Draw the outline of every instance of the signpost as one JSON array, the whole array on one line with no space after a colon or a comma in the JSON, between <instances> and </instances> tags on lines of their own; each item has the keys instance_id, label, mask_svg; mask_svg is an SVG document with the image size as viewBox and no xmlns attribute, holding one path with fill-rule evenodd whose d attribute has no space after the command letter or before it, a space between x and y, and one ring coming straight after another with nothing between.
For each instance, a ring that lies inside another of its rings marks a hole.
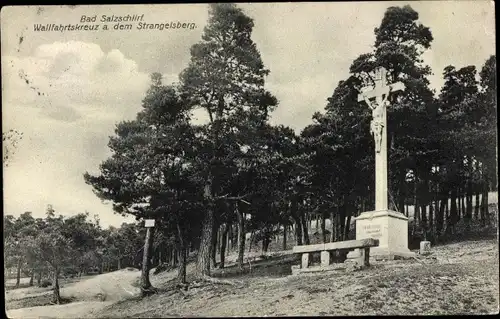
<instances>
[{"instance_id":1,"label":"signpost","mask_svg":"<svg viewBox=\"0 0 500 319\"><path fill-rule=\"evenodd\" d=\"M150 228L155 226L155 220L153 219L146 219L145 222L145 226L146 228Z\"/></svg>"},{"instance_id":2,"label":"signpost","mask_svg":"<svg viewBox=\"0 0 500 319\"><path fill-rule=\"evenodd\" d=\"M146 235L143 253L142 271L141 280L141 291L143 295L148 295L150 292L152 286L149 279L149 253L150 247L152 240L152 229L155 224L155 219L145 219L144 225L146 228Z\"/></svg>"}]
</instances>

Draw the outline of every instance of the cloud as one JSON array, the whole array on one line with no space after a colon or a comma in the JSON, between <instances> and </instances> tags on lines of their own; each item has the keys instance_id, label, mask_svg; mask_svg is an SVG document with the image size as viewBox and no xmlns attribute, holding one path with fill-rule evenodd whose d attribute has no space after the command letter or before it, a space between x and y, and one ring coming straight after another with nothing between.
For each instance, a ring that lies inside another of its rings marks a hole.
<instances>
[{"instance_id":1,"label":"cloud","mask_svg":"<svg viewBox=\"0 0 500 319\"><path fill-rule=\"evenodd\" d=\"M134 61L126 59L124 55L117 49L113 49L104 57L100 60L97 66L97 70L98 70L102 73L115 73L113 74L128 73L126 72L133 73L137 72L137 65Z\"/></svg>"},{"instance_id":2,"label":"cloud","mask_svg":"<svg viewBox=\"0 0 500 319\"><path fill-rule=\"evenodd\" d=\"M40 114L45 114L46 116L56 120L59 121L68 122L72 122L76 121L82 117L82 114L73 108L65 106L58 104L60 105L58 105L54 107L43 109Z\"/></svg>"},{"instance_id":3,"label":"cloud","mask_svg":"<svg viewBox=\"0 0 500 319\"><path fill-rule=\"evenodd\" d=\"M40 106L41 114L56 120L73 121L97 111L105 116L113 115L129 117L135 115L143 95L149 84L149 75L138 71L136 62L126 58L117 48L105 54L97 44L74 41L64 42L57 42L39 46L35 51L33 56L25 57L17 57L9 56L5 57L7 63L5 72L6 102L19 105L34 106Z\"/></svg>"},{"instance_id":4,"label":"cloud","mask_svg":"<svg viewBox=\"0 0 500 319\"><path fill-rule=\"evenodd\" d=\"M4 112L2 121L5 129L16 128L24 133L25 138L19 146L4 176L5 187L4 194L8 201L6 208L12 209L21 207L43 213L46 204L51 203L68 213L76 213L74 209L82 209L97 210L102 209L102 205L92 192L91 187L84 184L83 173L88 170L95 172L98 166L109 154L107 147L108 136L112 135L116 123L125 119L133 119L141 107L141 101L149 84L149 75L138 71L137 64L117 49L105 53L97 44L74 41L68 41L42 45L35 49L33 55L24 57L7 56L2 59L2 84L4 88L3 105ZM165 75L168 80L172 79L172 75Z\"/></svg>"}]
</instances>

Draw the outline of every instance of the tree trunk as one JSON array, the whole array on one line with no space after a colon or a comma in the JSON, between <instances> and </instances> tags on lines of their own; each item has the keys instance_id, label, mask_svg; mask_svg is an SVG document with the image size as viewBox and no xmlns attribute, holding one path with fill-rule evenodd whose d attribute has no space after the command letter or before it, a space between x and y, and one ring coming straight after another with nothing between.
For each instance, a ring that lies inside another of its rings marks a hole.
<instances>
[{"instance_id":1,"label":"tree trunk","mask_svg":"<svg viewBox=\"0 0 500 319\"><path fill-rule=\"evenodd\" d=\"M213 216L214 213L212 208L208 208L205 216L202 230L202 234L201 238L200 247L198 254L196 268L196 274L201 277L210 275L210 252L212 232Z\"/></svg>"},{"instance_id":2,"label":"tree trunk","mask_svg":"<svg viewBox=\"0 0 500 319\"><path fill-rule=\"evenodd\" d=\"M202 226L202 230L200 246L198 253L197 261L196 265L195 276L199 277L210 276L210 266L211 254L210 254L213 232L212 234L212 229L214 222L214 212L212 192L212 180L210 176L207 183L205 186L204 193L204 197L208 203L207 204L206 211L203 222Z\"/></svg>"},{"instance_id":3,"label":"tree trunk","mask_svg":"<svg viewBox=\"0 0 500 319\"><path fill-rule=\"evenodd\" d=\"M234 229L232 241L232 247L234 251L237 251L238 247L238 235L239 237L238 228L238 224L236 224L235 226L234 224Z\"/></svg>"},{"instance_id":4,"label":"tree trunk","mask_svg":"<svg viewBox=\"0 0 500 319\"><path fill-rule=\"evenodd\" d=\"M212 269L216 267L216 251L218 235L218 231L219 227L218 223L216 219L214 219L214 221L212 229L212 234L211 249L211 253L210 251Z\"/></svg>"},{"instance_id":5,"label":"tree trunk","mask_svg":"<svg viewBox=\"0 0 500 319\"><path fill-rule=\"evenodd\" d=\"M232 226L230 223L228 226L228 229L226 241L226 249L228 254L229 252L231 243L230 240L232 235L231 230L232 232Z\"/></svg>"},{"instance_id":6,"label":"tree trunk","mask_svg":"<svg viewBox=\"0 0 500 319\"><path fill-rule=\"evenodd\" d=\"M429 193L429 232L430 240L433 241L434 235L434 218L436 203L436 198L435 193L433 190L433 185L432 180L429 184L428 195Z\"/></svg>"},{"instance_id":7,"label":"tree trunk","mask_svg":"<svg viewBox=\"0 0 500 319\"><path fill-rule=\"evenodd\" d=\"M413 211L414 223L414 224L416 228L419 224L420 222L419 214L418 197L418 186L417 188L418 180L416 176L415 175L414 184L414 213Z\"/></svg>"},{"instance_id":8,"label":"tree trunk","mask_svg":"<svg viewBox=\"0 0 500 319\"><path fill-rule=\"evenodd\" d=\"M244 250L245 244L245 224L244 215L240 210L238 206L238 203L235 203L235 208L238 220L238 257L237 261L239 269L243 269Z\"/></svg>"},{"instance_id":9,"label":"tree trunk","mask_svg":"<svg viewBox=\"0 0 500 319\"><path fill-rule=\"evenodd\" d=\"M479 220L480 196L480 188L478 184L476 184L475 187L475 199L474 214L474 218L475 220Z\"/></svg>"},{"instance_id":10,"label":"tree trunk","mask_svg":"<svg viewBox=\"0 0 500 319\"><path fill-rule=\"evenodd\" d=\"M37 281L37 285L40 286L41 284L42 274L42 270L39 270L38 275Z\"/></svg>"},{"instance_id":11,"label":"tree trunk","mask_svg":"<svg viewBox=\"0 0 500 319\"><path fill-rule=\"evenodd\" d=\"M461 214L462 218L465 218L467 213L466 210L465 200L466 194L465 190L464 190L462 195L460 199L461 210Z\"/></svg>"},{"instance_id":12,"label":"tree trunk","mask_svg":"<svg viewBox=\"0 0 500 319\"><path fill-rule=\"evenodd\" d=\"M405 206L406 186L406 171L404 167L405 166L401 166L399 172L399 190L398 203L400 211L403 215L408 216L407 212L405 212Z\"/></svg>"},{"instance_id":13,"label":"tree trunk","mask_svg":"<svg viewBox=\"0 0 500 319\"><path fill-rule=\"evenodd\" d=\"M323 244L327 242L326 225L326 218L324 213L322 213L321 216L321 228Z\"/></svg>"},{"instance_id":14,"label":"tree trunk","mask_svg":"<svg viewBox=\"0 0 500 319\"><path fill-rule=\"evenodd\" d=\"M119 256L118 260L118 264L117 262L118 268L119 271L121 268L121 259Z\"/></svg>"},{"instance_id":15,"label":"tree trunk","mask_svg":"<svg viewBox=\"0 0 500 319\"><path fill-rule=\"evenodd\" d=\"M445 205L445 212L447 227L448 225L448 223L450 219L450 204L449 206L448 202L450 198L448 197L446 197L445 200L446 200Z\"/></svg>"},{"instance_id":16,"label":"tree trunk","mask_svg":"<svg viewBox=\"0 0 500 319\"><path fill-rule=\"evenodd\" d=\"M142 295L148 295L150 291L151 285L149 278L150 265L149 264L150 260L149 257L150 249L154 235L154 227L148 227L146 233L145 242L143 250L142 268L141 279L141 291Z\"/></svg>"},{"instance_id":17,"label":"tree trunk","mask_svg":"<svg viewBox=\"0 0 500 319\"><path fill-rule=\"evenodd\" d=\"M449 214L450 216L449 220L449 224L447 228L451 234L454 234L455 230L455 225L458 220L458 215L457 217L458 212L457 205L457 192L456 187L452 187L451 194L451 205Z\"/></svg>"},{"instance_id":18,"label":"tree trunk","mask_svg":"<svg viewBox=\"0 0 500 319\"><path fill-rule=\"evenodd\" d=\"M484 183L482 197L481 213L484 218L485 222L483 223L486 225L490 225L490 220L488 199L489 187L489 182L487 178Z\"/></svg>"},{"instance_id":19,"label":"tree trunk","mask_svg":"<svg viewBox=\"0 0 500 319\"><path fill-rule=\"evenodd\" d=\"M480 214L481 224L483 227L486 225L486 216L484 206L484 202L485 198L484 193L484 182L482 182L481 187L482 185L481 192L481 201L479 207Z\"/></svg>"},{"instance_id":20,"label":"tree trunk","mask_svg":"<svg viewBox=\"0 0 500 319\"><path fill-rule=\"evenodd\" d=\"M335 221L336 217L335 211L333 208L329 208L331 209L330 216L331 230L330 237L330 242L334 242L335 240L335 228L336 230L335 223L336 225Z\"/></svg>"},{"instance_id":21,"label":"tree trunk","mask_svg":"<svg viewBox=\"0 0 500 319\"><path fill-rule=\"evenodd\" d=\"M177 265L175 263L175 247L171 247L169 251L169 257L168 255L169 263L172 267L176 267Z\"/></svg>"},{"instance_id":22,"label":"tree trunk","mask_svg":"<svg viewBox=\"0 0 500 319\"><path fill-rule=\"evenodd\" d=\"M225 256L227 241L228 232L230 228L230 225L227 223L225 223L223 227L221 243L220 258L220 262L219 267L220 269L224 268L225 264Z\"/></svg>"},{"instance_id":23,"label":"tree trunk","mask_svg":"<svg viewBox=\"0 0 500 319\"><path fill-rule=\"evenodd\" d=\"M252 247L252 245L254 241L254 236L255 232L253 229L250 236L249 248L248 251L250 254Z\"/></svg>"},{"instance_id":24,"label":"tree trunk","mask_svg":"<svg viewBox=\"0 0 500 319\"><path fill-rule=\"evenodd\" d=\"M469 177L469 179L467 182L466 192L464 198L465 196L466 202L465 216L466 228L468 230L470 230L471 223L472 217L472 196L473 198L472 190L473 192L472 186L472 182Z\"/></svg>"},{"instance_id":25,"label":"tree trunk","mask_svg":"<svg viewBox=\"0 0 500 319\"><path fill-rule=\"evenodd\" d=\"M172 249L170 245L166 248L165 255L165 262L170 266L172 266Z\"/></svg>"},{"instance_id":26,"label":"tree trunk","mask_svg":"<svg viewBox=\"0 0 500 319\"><path fill-rule=\"evenodd\" d=\"M300 219L301 218L295 217L294 216L295 226L295 234L296 244L299 245L303 245L302 226Z\"/></svg>"},{"instance_id":27,"label":"tree trunk","mask_svg":"<svg viewBox=\"0 0 500 319\"><path fill-rule=\"evenodd\" d=\"M173 260L174 266L174 267L178 267L179 263L179 252L177 247L175 247L173 251L173 256L174 262ZM178 242L177 245L178 247Z\"/></svg>"},{"instance_id":28,"label":"tree trunk","mask_svg":"<svg viewBox=\"0 0 500 319\"><path fill-rule=\"evenodd\" d=\"M424 238L426 239L428 229L427 218L427 206L429 202L428 197L428 180L424 178L422 186L421 184L419 195L421 204L420 206L421 210L421 218L422 224L424 231Z\"/></svg>"},{"instance_id":29,"label":"tree trunk","mask_svg":"<svg viewBox=\"0 0 500 319\"><path fill-rule=\"evenodd\" d=\"M31 272L31 276L30 278L29 285L30 287L34 285L34 281L35 269L33 268Z\"/></svg>"},{"instance_id":30,"label":"tree trunk","mask_svg":"<svg viewBox=\"0 0 500 319\"><path fill-rule=\"evenodd\" d=\"M270 242L270 238L268 234L267 233L264 237L263 241L262 242L262 247L263 253L267 253Z\"/></svg>"},{"instance_id":31,"label":"tree trunk","mask_svg":"<svg viewBox=\"0 0 500 319\"><path fill-rule=\"evenodd\" d=\"M343 240L347 240L350 229L351 218L351 214L350 213L347 217L345 224L344 233L344 235Z\"/></svg>"},{"instance_id":32,"label":"tree trunk","mask_svg":"<svg viewBox=\"0 0 500 319\"><path fill-rule=\"evenodd\" d=\"M282 250L285 251L287 250L287 238L288 226L285 224L283 224L283 237L282 246Z\"/></svg>"},{"instance_id":33,"label":"tree trunk","mask_svg":"<svg viewBox=\"0 0 500 319\"><path fill-rule=\"evenodd\" d=\"M17 267L16 280L16 288L19 288L20 284L21 272L21 268L22 260L20 256L18 259Z\"/></svg>"},{"instance_id":34,"label":"tree trunk","mask_svg":"<svg viewBox=\"0 0 500 319\"><path fill-rule=\"evenodd\" d=\"M342 241L344 237L345 225L346 208L345 204L344 204L339 207L339 210L337 214L337 232L336 241Z\"/></svg>"},{"instance_id":35,"label":"tree trunk","mask_svg":"<svg viewBox=\"0 0 500 319\"><path fill-rule=\"evenodd\" d=\"M179 263L178 274L177 279L179 284L185 284L186 282L186 263L187 265L186 258L187 260L186 252L187 248L185 242L185 231L181 224L177 221L177 231L179 247L178 246L179 254Z\"/></svg>"},{"instance_id":36,"label":"tree trunk","mask_svg":"<svg viewBox=\"0 0 500 319\"><path fill-rule=\"evenodd\" d=\"M53 285L53 302L57 304L60 304L61 302L60 291L59 283L58 279L60 270L58 266L54 267L53 276L52 287Z\"/></svg>"},{"instance_id":37,"label":"tree trunk","mask_svg":"<svg viewBox=\"0 0 500 319\"><path fill-rule=\"evenodd\" d=\"M444 222L445 208L448 201L448 196L447 198L448 190L446 189L447 185L440 184L440 188L438 194L440 202L439 209L437 206L436 209L437 209L436 216L436 232L438 236L440 236L443 230L444 226Z\"/></svg>"},{"instance_id":38,"label":"tree trunk","mask_svg":"<svg viewBox=\"0 0 500 319\"><path fill-rule=\"evenodd\" d=\"M461 189L458 190L457 206L458 216L458 220L462 219L463 217L462 203L461 198L462 200L461 193Z\"/></svg>"},{"instance_id":39,"label":"tree trunk","mask_svg":"<svg viewBox=\"0 0 500 319\"><path fill-rule=\"evenodd\" d=\"M303 230L304 241L305 245L310 245L310 241L308 229L307 224L307 220L306 216L303 215L305 214L301 214L301 218Z\"/></svg>"},{"instance_id":40,"label":"tree trunk","mask_svg":"<svg viewBox=\"0 0 500 319\"><path fill-rule=\"evenodd\" d=\"M221 247L221 239L222 235L221 226L222 226L220 223L217 232L217 239L216 250L220 257Z\"/></svg>"},{"instance_id":41,"label":"tree trunk","mask_svg":"<svg viewBox=\"0 0 500 319\"><path fill-rule=\"evenodd\" d=\"M297 199L293 198L290 205L290 212L291 216L295 223L295 237L297 245L301 245L303 244L302 237L302 225L300 217L298 215L298 206Z\"/></svg>"}]
</instances>

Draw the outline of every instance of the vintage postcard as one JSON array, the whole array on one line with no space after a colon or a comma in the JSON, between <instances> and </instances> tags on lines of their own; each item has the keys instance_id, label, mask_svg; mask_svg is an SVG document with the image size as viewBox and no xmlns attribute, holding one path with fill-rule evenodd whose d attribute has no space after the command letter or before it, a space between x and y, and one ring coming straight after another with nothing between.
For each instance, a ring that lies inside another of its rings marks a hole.
<instances>
[{"instance_id":1,"label":"vintage postcard","mask_svg":"<svg viewBox=\"0 0 500 319\"><path fill-rule=\"evenodd\" d=\"M352 1L346 2L234 3L115 5L7 6L1 9L1 49L5 310L9 318L222 317L494 314L499 310L496 43L493 1Z\"/></svg>"}]
</instances>

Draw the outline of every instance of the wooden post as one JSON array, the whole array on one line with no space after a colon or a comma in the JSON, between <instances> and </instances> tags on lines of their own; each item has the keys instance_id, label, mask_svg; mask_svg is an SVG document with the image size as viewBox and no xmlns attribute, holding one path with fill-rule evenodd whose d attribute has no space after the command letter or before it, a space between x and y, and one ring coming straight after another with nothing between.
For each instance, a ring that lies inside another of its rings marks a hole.
<instances>
[{"instance_id":1,"label":"wooden post","mask_svg":"<svg viewBox=\"0 0 500 319\"><path fill-rule=\"evenodd\" d=\"M141 281L141 293L144 295L148 295L151 291L151 284L149 278L149 252L152 240L152 230L155 221L151 219L147 219L149 220L145 220L145 227L147 228L144 247L143 252L142 266Z\"/></svg>"}]
</instances>

